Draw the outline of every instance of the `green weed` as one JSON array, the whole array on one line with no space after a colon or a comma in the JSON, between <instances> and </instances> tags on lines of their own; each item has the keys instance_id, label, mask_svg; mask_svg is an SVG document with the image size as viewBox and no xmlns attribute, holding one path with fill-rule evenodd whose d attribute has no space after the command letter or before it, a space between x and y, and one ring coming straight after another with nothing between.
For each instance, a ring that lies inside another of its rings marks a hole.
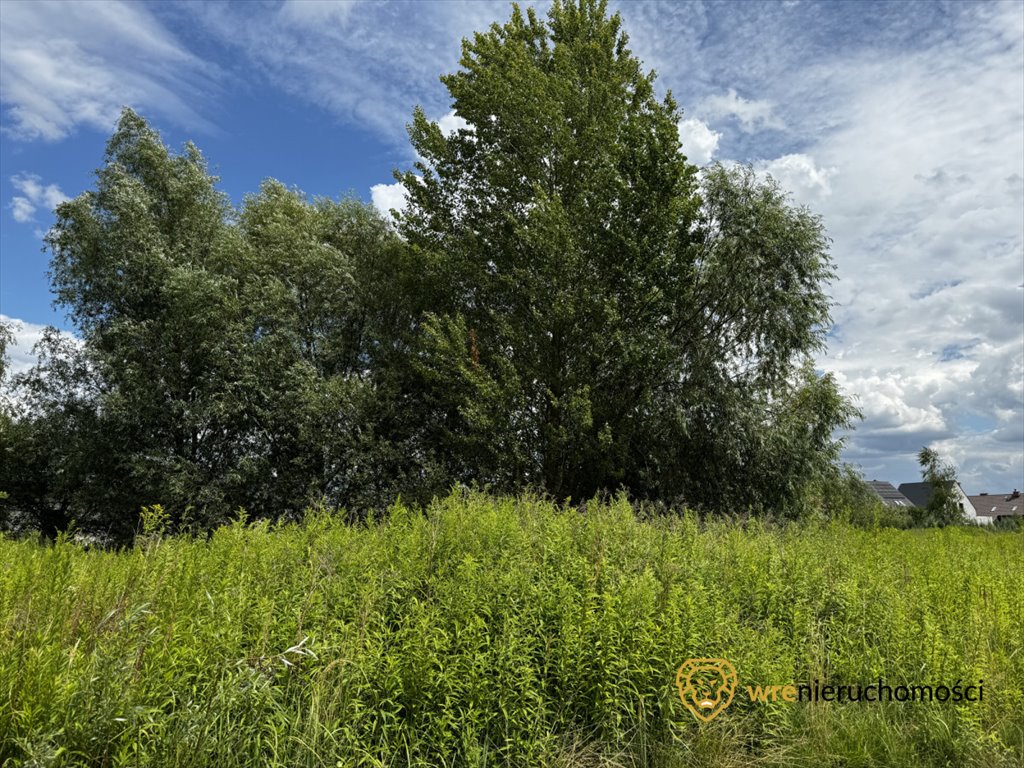
<instances>
[{"instance_id":1,"label":"green weed","mask_svg":"<svg viewBox=\"0 0 1024 768\"><path fill-rule=\"evenodd\" d=\"M759 523L699 523L689 515L640 521L624 500L564 511L537 499L455 494L422 512L396 505L384 522L353 527L321 511L300 524L234 523L206 538L156 537L162 523L157 507L136 547L119 551L87 550L64 538L51 545L0 538L0 763L21 766L666 766L1012 766L1024 763L1024 535L959 528L932 530L862 529L843 524L765 526ZM985 683L982 703L754 704L739 691L729 710L701 725L683 708L673 685L676 668L688 657L726 657L737 667L741 685L820 681L841 684Z\"/></svg>"}]
</instances>

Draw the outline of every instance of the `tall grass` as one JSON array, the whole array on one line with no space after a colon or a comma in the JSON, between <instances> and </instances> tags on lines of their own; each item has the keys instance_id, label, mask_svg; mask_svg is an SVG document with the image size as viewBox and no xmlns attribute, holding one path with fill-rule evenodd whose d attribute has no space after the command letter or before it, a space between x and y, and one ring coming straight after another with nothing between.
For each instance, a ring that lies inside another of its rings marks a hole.
<instances>
[{"instance_id":1,"label":"tall grass","mask_svg":"<svg viewBox=\"0 0 1024 768\"><path fill-rule=\"evenodd\" d=\"M148 538L121 552L86 550L64 539L51 546L0 539L0 756L13 765L178 766L406 766L595 765L704 766L1014 766L1024 762L1024 535L952 528L925 531L865 530L839 524L766 528L757 523L700 525L691 517L639 521L625 501L565 512L537 500L454 495L419 513L396 505L385 522L355 527L319 513L300 525L233 524L208 538ZM683 708L673 685L676 668L688 657L729 658L744 685L801 682L917 684L985 681L983 703L753 703L739 692L727 712L702 725Z\"/></svg>"}]
</instances>

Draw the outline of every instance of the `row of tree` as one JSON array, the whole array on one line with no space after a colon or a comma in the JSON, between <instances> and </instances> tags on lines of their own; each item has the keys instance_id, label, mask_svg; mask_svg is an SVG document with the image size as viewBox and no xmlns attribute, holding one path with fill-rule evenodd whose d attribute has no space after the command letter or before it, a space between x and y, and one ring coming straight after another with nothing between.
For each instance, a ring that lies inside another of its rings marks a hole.
<instances>
[{"instance_id":1,"label":"row of tree","mask_svg":"<svg viewBox=\"0 0 1024 768\"><path fill-rule=\"evenodd\" d=\"M129 536L142 505L161 503L182 523L211 526L241 507L259 516L294 515L316 500L360 510L388 503L397 494L421 500L460 482L506 491L530 488L577 501L605 489L711 509L796 510L837 469L839 445L832 435L856 415L831 378L815 371L809 359L823 345L830 309L828 241L819 217L790 203L779 186L744 167L695 169L678 139L679 110L670 96L660 99L603 2L554 4L546 20L515 9L509 21L464 42L460 71L442 78L466 127L448 134L417 110L409 132L419 163L401 175L409 204L390 221L357 200L312 199L273 180L233 208L193 144L175 155L137 113L124 110L92 189L59 206L48 238L53 292L74 326L78 342L51 330L38 345L38 366L10 381L0 426L0 486L5 514L53 533L71 524Z\"/></svg>"}]
</instances>

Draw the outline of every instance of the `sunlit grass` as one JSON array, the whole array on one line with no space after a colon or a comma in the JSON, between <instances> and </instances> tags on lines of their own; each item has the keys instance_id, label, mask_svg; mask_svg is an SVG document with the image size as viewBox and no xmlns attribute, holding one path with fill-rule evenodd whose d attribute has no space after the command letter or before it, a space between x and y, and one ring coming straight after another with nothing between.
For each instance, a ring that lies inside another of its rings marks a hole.
<instances>
[{"instance_id":1,"label":"sunlit grass","mask_svg":"<svg viewBox=\"0 0 1024 768\"><path fill-rule=\"evenodd\" d=\"M1012 766L1024 763L1024 535L955 528L923 531L867 530L841 525L769 527L731 523L698 524L691 516L639 521L625 501L562 512L543 501L454 494L423 513L396 507L384 523L354 527L321 513L301 525L236 524L216 531L210 539L146 538L128 551L86 550L75 544L0 540L0 756L15 765L293 766L600 765L703 766ZM672 682L683 659L703 656L729 658L744 683L790 683L817 678L837 683L984 683L984 702L967 704L752 704L741 696L719 718L703 726L682 708Z\"/></svg>"}]
</instances>

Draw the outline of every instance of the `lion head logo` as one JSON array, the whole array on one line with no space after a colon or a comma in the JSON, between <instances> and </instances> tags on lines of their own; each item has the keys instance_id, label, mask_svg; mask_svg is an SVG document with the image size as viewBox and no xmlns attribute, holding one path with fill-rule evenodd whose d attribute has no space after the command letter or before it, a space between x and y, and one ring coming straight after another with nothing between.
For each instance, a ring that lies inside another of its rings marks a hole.
<instances>
[{"instance_id":1,"label":"lion head logo","mask_svg":"<svg viewBox=\"0 0 1024 768\"><path fill-rule=\"evenodd\" d=\"M736 671L730 662L723 659L700 658L686 660L677 672L676 685L683 703L698 719L707 722L719 715L732 701L738 682Z\"/></svg>"}]
</instances>

